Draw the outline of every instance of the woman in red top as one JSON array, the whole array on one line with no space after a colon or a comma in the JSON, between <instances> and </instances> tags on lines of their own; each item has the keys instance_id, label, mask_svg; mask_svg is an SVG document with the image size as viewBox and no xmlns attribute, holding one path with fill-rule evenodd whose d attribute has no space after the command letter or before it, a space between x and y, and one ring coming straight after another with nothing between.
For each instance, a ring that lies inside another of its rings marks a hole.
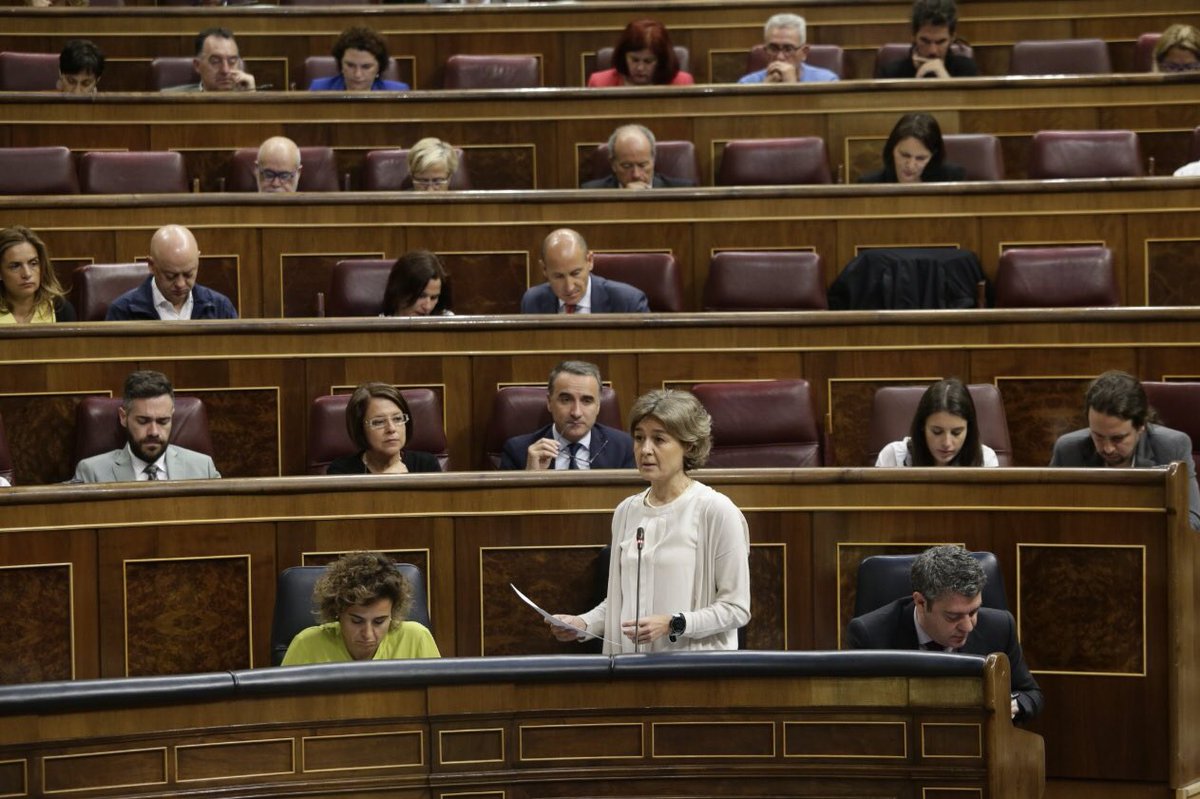
<instances>
[{"instance_id":1,"label":"woman in red top","mask_svg":"<svg viewBox=\"0 0 1200 799\"><path fill-rule=\"evenodd\" d=\"M588 78L587 87L612 87L632 85L691 85L695 81L690 73L681 70L667 30L661 23L650 19L642 19L630 23L623 31L614 49L612 57L613 68L594 73Z\"/></svg>"}]
</instances>

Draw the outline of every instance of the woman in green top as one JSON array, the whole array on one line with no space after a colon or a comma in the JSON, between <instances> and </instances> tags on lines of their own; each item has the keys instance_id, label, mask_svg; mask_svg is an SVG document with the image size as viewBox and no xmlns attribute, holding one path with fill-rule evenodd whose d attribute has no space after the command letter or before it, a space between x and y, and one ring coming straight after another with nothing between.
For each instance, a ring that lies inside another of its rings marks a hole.
<instances>
[{"instance_id":1,"label":"woman in green top","mask_svg":"<svg viewBox=\"0 0 1200 799\"><path fill-rule=\"evenodd\" d=\"M419 623L404 618L412 603L412 587L386 556L372 552L356 552L345 555L330 565L314 587L314 602L324 623L301 631L292 641L282 663L288 665L379 659L429 658L441 657L430 631Z\"/></svg>"}]
</instances>

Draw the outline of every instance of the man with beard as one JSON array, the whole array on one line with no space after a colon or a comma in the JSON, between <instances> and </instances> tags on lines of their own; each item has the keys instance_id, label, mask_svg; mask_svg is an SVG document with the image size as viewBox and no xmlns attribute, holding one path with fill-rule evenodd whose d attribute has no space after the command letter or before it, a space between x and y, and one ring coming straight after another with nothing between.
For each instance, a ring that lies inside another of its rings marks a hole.
<instances>
[{"instance_id":1,"label":"man with beard","mask_svg":"<svg viewBox=\"0 0 1200 799\"><path fill-rule=\"evenodd\" d=\"M87 458L78 464L73 482L120 482L220 478L220 474L208 455L169 444L175 402L172 384L166 376L156 371L138 371L130 374L125 382L122 407L118 411L120 424L126 431L127 442L124 448Z\"/></svg>"}]
</instances>

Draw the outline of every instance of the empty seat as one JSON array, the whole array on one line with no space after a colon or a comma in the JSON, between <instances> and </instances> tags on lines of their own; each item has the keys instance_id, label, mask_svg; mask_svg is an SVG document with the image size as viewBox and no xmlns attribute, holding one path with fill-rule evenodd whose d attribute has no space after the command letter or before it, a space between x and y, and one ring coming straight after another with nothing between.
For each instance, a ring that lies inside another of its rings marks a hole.
<instances>
[{"instance_id":1,"label":"empty seat","mask_svg":"<svg viewBox=\"0 0 1200 799\"><path fill-rule=\"evenodd\" d=\"M91 396L83 399L76 408L76 424L74 444L73 462L76 466L83 459L124 447L127 440L125 429L119 423L118 410L123 402L120 397L115 398ZM172 444L212 456L214 452L205 408L200 398L176 395L170 440Z\"/></svg>"},{"instance_id":2,"label":"empty seat","mask_svg":"<svg viewBox=\"0 0 1200 799\"><path fill-rule=\"evenodd\" d=\"M315 79L336 76L339 72L338 66L333 56L308 56L304 63L304 87L309 88ZM395 58L390 58L388 65L380 77L386 80L403 82L399 72L398 63ZM327 5L328 3L315 3L321 5Z\"/></svg>"},{"instance_id":3,"label":"empty seat","mask_svg":"<svg viewBox=\"0 0 1200 799\"><path fill-rule=\"evenodd\" d=\"M335 152L332 147L322 146L300 148L302 170L297 191L327 192L338 191L342 188L342 179L338 172ZM256 164L258 148L241 148L234 153L230 163L225 189L231 192L257 192Z\"/></svg>"},{"instance_id":4,"label":"empty seat","mask_svg":"<svg viewBox=\"0 0 1200 799\"><path fill-rule=\"evenodd\" d=\"M551 423L552 419L547 404L547 389L545 385L535 386L501 386L494 396L492 410L485 437L485 453L487 464L494 469L499 469L505 443L512 437L532 433ZM623 430L619 402L611 386L602 386L598 422L607 426Z\"/></svg>"},{"instance_id":5,"label":"empty seat","mask_svg":"<svg viewBox=\"0 0 1200 799\"><path fill-rule=\"evenodd\" d=\"M71 300L80 321L104 321L109 305L118 297L142 284L150 274L147 263L124 263L120 264L87 264L76 268L73 273Z\"/></svg>"},{"instance_id":6,"label":"empty seat","mask_svg":"<svg viewBox=\"0 0 1200 799\"><path fill-rule=\"evenodd\" d=\"M1194 461L1200 462L1200 415L1197 411L1200 407L1200 382L1142 382L1150 407L1157 413L1159 421L1164 425L1187 434L1191 438ZM1200 473L1196 481L1200 484Z\"/></svg>"},{"instance_id":7,"label":"empty seat","mask_svg":"<svg viewBox=\"0 0 1200 799\"><path fill-rule=\"evenodd\" d=\"M821 258L814 252L765 250L761 251L729 251L717 253L711 259L704 291L704 311L755 311L824 310L828 307Z\"/></svg>"},{"instance_id":8,"label":"empty seat","mask_svg":"<svg viewBox=\"0 0 1200 799\"><path fill-rule=\"evenodd\" d=\"M584 76L585 83L592 73L606 70L612 68L612 55L614 51L614 47L603 47L596 51L594 63L594 69ZM673 48L681 71L689 71L690 55L688 48L680 45L674 45Z\"/></svg>"},{"instance_id":9,"label":"empty seat","mask_svg":"<svg viewBox=\"0 0 1200 799\"><path fill-rule=\"evenodd\" d=\"M873 73L873 77L880 78L886 65L890 63L910 57L912 46L909 42L902 43L887 43L877 48ZM973 48L960 42L953 42L951 46L951 52L957 55L973 59Z\"/></svg>"},{"instance_id":10,"label":"empty seat","mask_svg":"<svg viewBox=\"0 0 1200 799\"><path fill-rule=\"evenodd\" d=\"M355 453L357 448L346 430L346 409L350 397L349 393L315 397L310 409L309 427L308 474L325 474L334 459ZM441 402L438 394L430 388L402 388L400 392L409 408L412 421L413 436L405 443L405 449L433 454L444 472L448 468L449 457Z\"/></svg>"},{"instance_id":11,"label":"empty seat","mask_svg":"<svg viewBox=\"0 0 1200 799\"><path fill-rule=\"evenodd\" d=\"M1112 72L1112 66L1106 42L1101 39L1064 39L1060 40L1033 40L1016 42L1012 47L1009 75L1108 74Z\"/></svg>"},{"instance_id":12,"label":"empty seat","mask_svg":"<svg viewBox=\"0 0 1200 799\"><path fill-rule=\"evenodd\" d=\"M844 53L843 48L837 45L823 44L809 44L809 51L805 63L834 72L838 77L844 79L846 75ZM745 74L756 72L767 67L771 59L764 45L760 43L754 46L748 54Z\"/></svg>"},{"instance_id":13,"label":"empty seat","mask_svg":"<svg viewBox=\"0 0 1200 799\"><path fill-rule=\"evenodd\" d=\"M149 151L145 152L87 152L80 159L80 181L82 192L88 194L183 193L188 191L188 181L183 157L179 152Z\"/></svg>"},{"instance_id":14,"label":"empty seat","mask_svg":"<svg viewBox=\"0 0 1200 799\"><path fill-rule=\"evenodd\" d=\"M59 72L59 54L53 53L0 52L0 91L56 91Z\"/></svg>"},{"instance_id":15,"label":"empty seat","mask_svg":"<svg viewBox=\"0 0 1200 799\"><path fill-rule=\"evenodd\" d=\"M1032 179L1140 177L1144 175L1142 154L1137 133L1127 130L1100 130L1096 131L1040 131L1034 135L1031 144L1028 175Z\"/></svg>"},{"instance_id":16,"label":"empty seat","mask_svg":"<svg viewBox=\"0 0 1200 799\"><path fill-rule=\"evenodd\" d=\"M1158 32L1140 34L1135 45L1133 61L1133 71L1138 72L1154 72L1154 51L1160 39L1162 34Z\"/></svg>"},{"instance_id":17,"label":"empty seat","mask_svg":"<svg viewBox=\"0 0 1200 799\"><path fill-rule=\"evenodd\" d=\"M194 68L193 57L159 57L153 59L151 63L151 90L158 91L178 86L200 83L200 77Z\"/></svg>"},{"instance_id":18,"label":"empty seat","mask_svg":"<svg viewBox=\"0 0 1200 799\"><path fill-rule=\"evenodd\" d=\"M1004 179L1004 165L1002 149L998 137L988 134L948 134L943 137L946 161L963 167L967 180L993 181Z\"/></svg>"},{"instance_id":19,"label":"empty seat","mask_svg":"<svg viewBox=\"0 0 1200 799\"><path fill-rule=\"evenodd\" d=\"M408 149L389 149L387 150L373 150L367 153L362 168L362 179L363 191L402 191L411 190L413 186L408 167ZM471 186L465 153L461 148L454 148L459 157L459 166L451 178L449 190L470 190Z\"/></svg>"},{"instance_id":20,"label":"empty seat","mask_svg":"<svg viewBox=\"0 0 1200 799\"><path fill-rule=\"evenodd\" d=\"M396 259L346 259L336 263L332 272L330 290L326 302L326 315L330 317L378 317L383 311L384 297L389 276Z\"/></svg>"},{"instance_id":21,"label":"empty seat","mask_svg":"<svg viewBox=\"0 0 1200 799\"><path fill-rule=\"evenodd\" d=\"M1000 259L994 285L996 307L1072 307L1115 306L1120 304L1113 265L1112 252L1106 247L1087 246L1081 247L1015 248L1005 250Z\"/></svg>"},{"instance_id":22,"label":"empty seat","mask_svg":"<svg viewBox=\"0 0 1200 799\"><path fill-rule=\"evenodd\" d=\"M715 468L802 468L823 466L821 426L817 419L808 382L802 379L696 384L691 390L712 417L713 448L706 466Z\"/></svg>"},{"instance_id":23,"label":"empty seat","mask_svg":"<svg viewBox=\"0 0 1200 799\"><path fill-rule=\"evenodd\" d=\"M31 195L78 194L80 190L74 158L70 150L64 147L19 147L15 148L0 148L0 195Z\"/></svg>"},{"instance_id":24,"label":"empty seat","mask_svg":"<svg viewBox=\"0 0 1200 799\"><path fill-rule=\"evenodd\" d=\"M717 186L746 185L775 185L830 184L832 180L826 143L819 136L788 138L733 140L724 146L716 181Z\"/></svg>"},{"instance_id":25,"label":"empty seat","mask_svg":"<svg viewBox=\"0 0 1200 799\"><path fill-rule=\"evenodd\" d=\"M867 462L863 465L874 465L881 449L888 444L908 436L920 400L928 386L885 386L875 391L867 437ZM1003 402L998 388L992 384L973 384L967 386L975 408L981 443L994 449L1000 467L1012 466L1012 447Z\"/></svg>"},{"instance_id":26,"label":"empty seat","mask_svg":"<svg viewBox=\"0 0 1200 799\"><path fill-rule=\"evenodd\" d=\"M913 593L910 576L912 565L916 555L878 555L865 558L860 564L857 571L854 617L860 616L885 605L899 598L909 596ZM981 565L987 577L982 593L982 605L993 609L1008 610L1003 578L997 559L993 553L981 551L970 553Z\"/></svg>"},{"instance_id":27,"label":"empty seat","mask_svg":"<svg viewBox=\"0 0 1200 799\"><path fill-rule=\"evenodd\" d=\"M673 255L669 253L607 253L595 252L593 256L594 272L602 277L630 284L640 289L646 294L650 310L654 312L679 312L684 310L682 279L681 272Z\"/></svg>"},{"instance_id":28,"label":"empty seat","mask_svg":"<svg viewBox=\"0 0 1200 799\"><path fill-rule=\"evenodd\" d=\"M317 580L325 571L326 566L299 566L285 569L278 577L270 638L272 666L277 666L281 664L293 638L300 632L319 623L314 613L313 592ZM412 590L412 603L406 616L407 620L415 621L432 630L428 607L428 595L424 575L416 565L407 563L395 563L396 569L402 573Z\"/></svg>"},{"instance_id":29,"label":"empty seat","mask_svg":"<svg viewBox=\"0 0 1200 799\"><path fill-rule=\"evenodd\" d=\"M14 483L14 467L7 441L2 417L0 417L0 476L6 479L10 484Z\"/></svg>"},{"instance_id":30,"label":"empty seat","mask_svg":"<svg viewBox=\"0 0 1200 799\"><path fill-rule=\"evenodd\" d=\"M666 141L656 141L654 172L699 185L699 170L693 142L680 140ZM607 143L601 143L593 153L591 163L591 175L588 179L604 178L612 172L609 151Z\"/></svg>"},{"instance_id":31,"label":"empty seat","mask_svg":"<svg viewBox=\"0 0 1200 799\"><path fill-rule=\"evenodd\" d=\"M447 61L445 66L444 89L491 89L536 88L542 86L540 61L536 55L453 55Z\"/></svg>"}]
</instances>

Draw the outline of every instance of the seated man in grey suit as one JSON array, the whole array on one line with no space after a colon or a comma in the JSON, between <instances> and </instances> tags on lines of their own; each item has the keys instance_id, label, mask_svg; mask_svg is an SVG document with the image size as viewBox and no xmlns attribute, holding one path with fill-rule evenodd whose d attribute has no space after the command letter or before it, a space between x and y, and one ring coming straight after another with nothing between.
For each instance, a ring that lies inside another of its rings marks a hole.
<instances>
[{"instance_id":1,"label":"seated man in grey suit","mask_svg":"<svg viewBox=\"0 0 1200 799\"><path fill-rule=\"evenodd\" d=\"M630 434L597 423L600 407L602 382L599 368L593 364L581 361L565 361L556 366L549 375L547 405L553 420L550 425L531 433L510 438L504 445L500 468L508 470L525 470L634 468L633 443Z\"/></svg>"},{"instance_id":2,"label":"seated man in grey suit","mask_svg":"<svg viewBox=\"0 0 1200 799\"><path fill-rule=\"evenodd\" d=\"M172 384L163 373L148 370L130 373L125 382L122 407L118 411L119 422L126 432L127 442L125 447L82 460L78 465L72 482L94 483L219 478L219 474L210 456L168 443L175 404Z\"/></svg>"},{"instance_id":3,"label":"seated man in grey suit","mask_svg":"<svg viewBox=\"0 0 1200 799\"><path fill-rule=\"evenodd\" d=\"M657 148L655 137L649 129L641 125L631 124L617 127L608 139L608 149L612 173L604 177L583 183L581 188L618 188L634 190L656 188L689 187L695 185L689 180L673 178L654 171Z\"/></svg>"},{"instance_id":4,"label":"seated man in grey suit","mask_svg":"<svg viewBox=\"0 0 1200 799\"><path fill-rule=\"evenodd\" d=\"M244 66L234 34L226 28L215 27L202 30L195 39L194 69L201 79L199 83L169 87L163 90L169 92L200 92L255 91L256 85L253 75L244 71Z\"/></svg>"},{"instance_id":5,"label":"seated man in grey suit","mask_svg":"<svg viewBox=\"0 0 1200 799\"><path fill-rule=\"evenodd\" d=\"M849 647L855 649L915 649L985 655L995 652L1004 652L1010 663L1011 685L1011 713L1014 720L1026 721L1038 715L1044 704L1043 694L1024 662L1013 616L1008 611L981 607L986 575L978 561L962 548L954 546L938 546L925 551L915 559L911 568L912 593L852 620L848 630Z\"/></svg>"},{"instance_id":6,"label":"seated man in grey suit","mask_svg":"<svg viewBox=\"0 0 1200 799\"><path fill-rule=\"evenodd\" d=\"M1200 531L1200 489L1196 481L1196 469L1192 453L1192 442L1186 433L1152 423L1156 419L1141 383L1134 377L1124 372L1113 370L1101 375L1091 383L1086 393L1085 405L1088 427L1065 434L1055 442L1049 466L1056 467L1152 468L1180 461L1186 464L1189 481L1189 522L1192 529Z\"/></svg>"},{"instance_id":7,"label":"seated man in grey suit","mask_svg":"<svg viewBox=\"0 0 1200 799\"><path fill-rule=\"evenodd\" d=\"M593 275L593 255L581 235L574 230L563 228L552 232L543 240L540 262L547 282L527 289L522 298L520 308L522 313L556 314L649 312L648 302L644 292L630 285Z\"/></svg>"}]
</instances>

